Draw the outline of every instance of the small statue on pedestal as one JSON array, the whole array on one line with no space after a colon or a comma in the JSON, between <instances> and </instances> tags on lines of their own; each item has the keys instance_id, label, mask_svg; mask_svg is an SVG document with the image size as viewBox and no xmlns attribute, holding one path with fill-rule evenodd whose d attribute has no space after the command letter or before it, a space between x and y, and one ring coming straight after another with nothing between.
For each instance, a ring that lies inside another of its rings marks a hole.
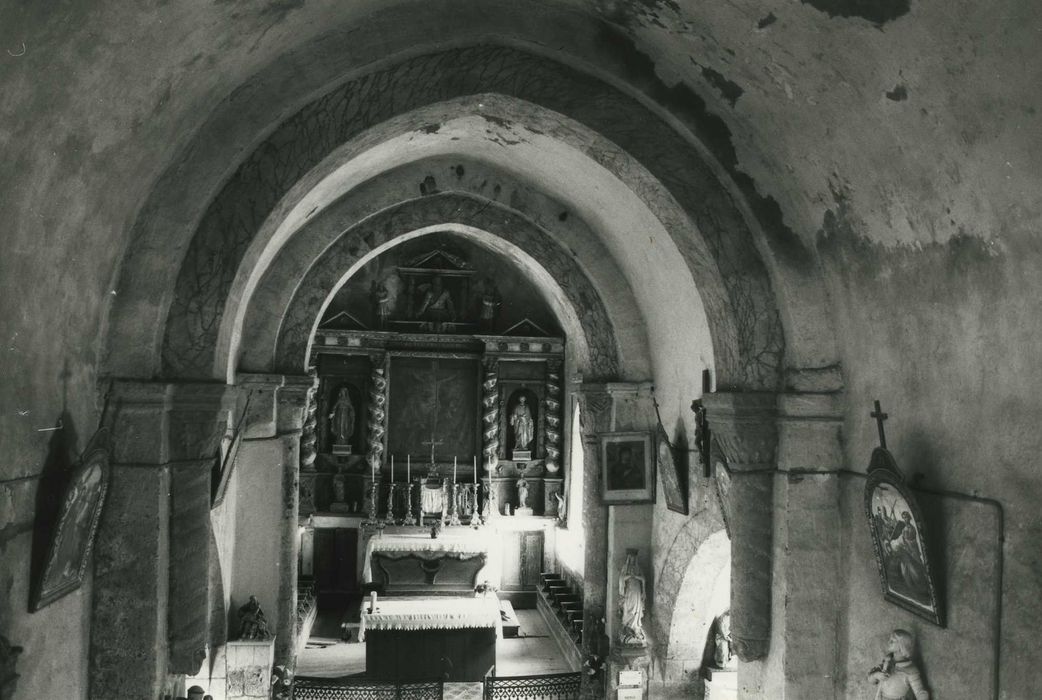
<instances>
[{"instance_id":1,"label":"small statue on pedestal","mask_svg":"<svg viewBox=\"0 0 1042 700\"><path fill-rule=\"evenodd\" d=\"M265 616L256 597L251 595L247 603L240 607L238 611L240 622L240 628L239 639L263 641L271 639L271 634L268 628Z\"/></svg>"},{"instance_id":2,"label":"small statue on pedestal","mask_svg":"<svg viewBox=\"0 0 1042 700\"><path fill-rule=\"evenodd\" d=\"M432 539L436 539L440 536L443 526L441 519L434 521L430 531L430 536Z\"/></svg>"},{"instance_id":3,"label":"small statue on pedestal","mask_svg":"<svg viewBox=\"0 0 1042 700\"><path fill-rule=\"evenodd\" d=\"M354 433L356 414L347 387L339 389L336 402L328 416L330 423L330 432L334 439L333 454L351 455L350 441Z\"/></svg>"},{"instance_id":4,"label":"small statue on pedestal","mask_svg":"<svg viewBox=\"0 0 1042 700\"><path fill-rule=\"evenodd\" d=\"M737 665L737 659L734 653L733 641L731 635L731 613L727 611L717 617L714 623L714 667L723 670L731 670Z\"/></svg>"},{"instance_id":5,"label":"small statue on pedestal","mask_svg":"<svg viewBox=\"0 0 1042 700\"><path fill-rule=\"evenodd\" d=\"M910 692L916 700L929 700L930 694L923 682L920 670L913 660L915 653L915 640L910 633L902 629L894 629L889 638L885 656L881 663L870 671L868 675L869 681L878 686L876 697L882 700L904 700Z\"/></svg>"},{"instance_id":6,"label":"small statue on pedestal","mask_svg":"<svg viewBox=\"0 0 1042 700\"><path fill-rule=\"evenodd\" d=\"M619 601L621 616L621 622L619 634L619 642L625 646L646 646L646 638L643 626L643 619L646 596L645 585L645 578L640 570L637 558L638 549L628 549L625 563L619 577Z\"/></svg>"}]
</instances>

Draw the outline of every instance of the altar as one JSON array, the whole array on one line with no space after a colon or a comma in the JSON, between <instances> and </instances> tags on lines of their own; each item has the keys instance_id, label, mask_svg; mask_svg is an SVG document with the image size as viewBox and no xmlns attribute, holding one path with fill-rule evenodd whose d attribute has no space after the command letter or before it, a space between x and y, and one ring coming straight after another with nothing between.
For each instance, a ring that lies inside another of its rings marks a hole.
<instances>
[{"instance_id":1,"label":"altar","mask_svg":"<svg viewBox=\"0 0 1042 700\"><path fill-rule=\"evenodd\" d=\"M426 598L422 597L379 598L373 611L368 599L363 601L358 640L366 644L366 675L374 679L423 680L441 678L450 681L477 681L482 679L496 663L496 640L502 635L498 600L494 596L461 598L453 597Z\"/></svg>"},{"instance_id":2,"label":"altar","mask_svg":"<svg viewBox=\"0 0 1042 700\"><path fill-rule=\"evenodd\" d=\"M457 533L450 529L437 539L431 538L426 531L404 534L380 534L370 537L365 545L362 566L363 583L375 585L386 593L403 594L470 594L477 585L486 581L497 587L500 579L497 562L488 532L463 528Z\"/></svg>"}]
</instances>

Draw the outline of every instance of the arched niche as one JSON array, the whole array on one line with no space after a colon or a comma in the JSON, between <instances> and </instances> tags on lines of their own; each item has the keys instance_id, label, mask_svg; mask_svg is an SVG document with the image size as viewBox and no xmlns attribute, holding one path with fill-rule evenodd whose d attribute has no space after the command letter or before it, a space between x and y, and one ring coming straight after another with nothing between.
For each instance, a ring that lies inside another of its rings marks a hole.
<instances>
[{"instance_id":1,"label":"arched niche","mask_svg":"<svg viewBox=\"0 0 1042 700\"><path fill-rule=\"evenodd\" d=\"M706 660L707 648L713 629L714 620L730 608L731 574L731 558L730 541L725 530L718 530L703 540L687 564L674 602L665 657L664 681L671 684L698 682L698 671Z\"/></svg>"}]
</instances>

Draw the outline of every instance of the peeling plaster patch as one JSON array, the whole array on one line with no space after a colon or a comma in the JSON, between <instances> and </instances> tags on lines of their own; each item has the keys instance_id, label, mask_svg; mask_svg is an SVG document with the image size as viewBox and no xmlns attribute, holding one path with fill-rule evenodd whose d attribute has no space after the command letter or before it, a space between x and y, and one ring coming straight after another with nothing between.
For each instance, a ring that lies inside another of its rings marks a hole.
<instances>
[{"instance_id":1,"label":"peeling plaster patch","mask_svg":"<svg viewBox=\"0 0 1042 700\"><path fill-rule=\"evenodd\" d=\"M908 94L906 87L902 84L897 84L894 89L885 93L886 98L896 102L907 100Z\"/></svg>"},{"instance_id":2,"label":"peeling plaster patch","mask_svg":"<svg viewBox=\"0 0 1042 700\"><path fill-rule=\"evenodd\" d=\"M429 124L422 127L419 131L425 134L434 134L439 132L441 125L439 124Z\"/></svg>"},{"instance_id":3,"label":"peeling plaster patch","mask_svg":"<svg viewBox=\"0 0 1042 700\"><path fill-rule=\"evenodd\" d=\"M723 74L708 66L703 66L698 63L692 57L691 62L699 68L704 79L721 94L721 95L733 108L738 99L744 94L744 90L736 83L726 78Z\"/></svg>"},{"instance_id":4,"label":"peeling plaster patch","mask_svg":"<svg viewBox=\"0 0 1042 700\"><path fill-rule=\"evenodd\" d=\"M805 4L809 5L831 17L858 17L880 25L898 18L909 12L911 0L800 0Z\"/></svg>"},{"instance_id":5,"label":"peeling plaster patch","mask_svg":"<svg viewBox=\"0 0 1042 700\"><path fill-rule=\"evenodd\" d=\"M421 195L426 196L435 194L439 191L435 179L432 175L429 175L420 183L419 188Z\"/></svg>"},{"instance_id":6,"label":"peeling plaster patch","mask_svg":"<svg viewBox=\"0 0 1042 700\"><path fill-rule=\"evenodd\" d=\"M763 30L777 21L777 17L772 13L774 12L769 12L766 16L757 21L757 30Z\"/></svg>"}]
</instances>

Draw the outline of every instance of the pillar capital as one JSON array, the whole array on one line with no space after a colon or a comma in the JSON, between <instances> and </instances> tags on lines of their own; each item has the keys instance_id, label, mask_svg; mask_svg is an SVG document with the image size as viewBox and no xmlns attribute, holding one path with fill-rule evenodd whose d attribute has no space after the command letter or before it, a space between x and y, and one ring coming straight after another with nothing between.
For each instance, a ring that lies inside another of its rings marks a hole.
<instances>
[{"instance_id":1,"label":"pillar capital","mask_svg":"<svg viewBox=\"0 0 1042 700\"><path fill-rule=\"evenodd\" d=\"M245 409L246 415L243 430L245 439L258 439L271 438L281 433L300 431L303 421L303 411L307 401L307 392L315 387L316 379L309 375L297 375L242 373L237 376L237 384L248 402Z\"/></svg>"},{"instance_id":2,"label":"pillar capital","mask_svg":"<svg viewBox=\"0 0 1042 700\"><path fill-rule=\"evenodd\" d=\"M778 442L777 417L777 395L769 392L720 392L703 395L703 400L713 437L722 451L731 471L755 471L774 468Z\"/></svg>"},{"instance_id":3,"label":"pillar capital","mask_svg":"<svg viewBox=\"0 0 1042 700\"><path fill-rule=\"evenodd\" d=\"M204 382L164 382L118 381L112 385L112 399L118 419L114 421L112 437L112 453L114 463L159 464L197 460L212 460L221 438L229 426L237 392L235 388L225 384Z\"/></svg>"}]
</instances>

